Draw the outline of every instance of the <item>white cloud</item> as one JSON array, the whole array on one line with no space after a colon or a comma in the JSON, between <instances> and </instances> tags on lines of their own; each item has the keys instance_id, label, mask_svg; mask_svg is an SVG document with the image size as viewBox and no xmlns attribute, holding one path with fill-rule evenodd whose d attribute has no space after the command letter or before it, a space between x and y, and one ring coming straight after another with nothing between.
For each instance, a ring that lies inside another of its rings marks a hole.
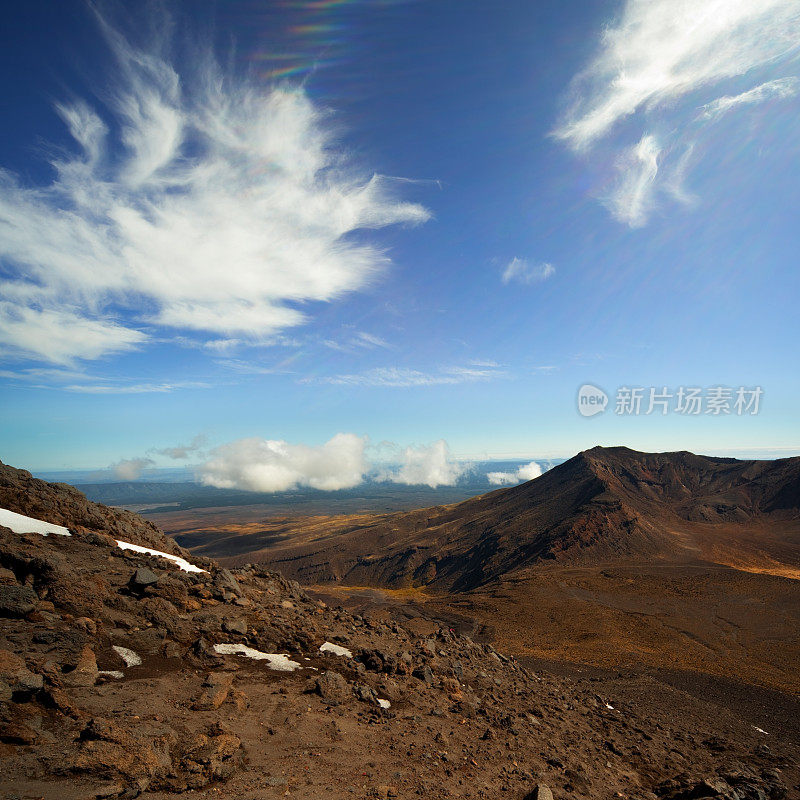
<instances>
[{"instance_id":1,"label":"white cloud","mask_svg":"<svg viewBox=\"0 0 800 800\"><path fill-rule=\"evenodd\" d=\"M737 106L758 104L770 100L782 100L796 95L800 89L800 80L795 77L789 77L766 82L749 90L734 96L723 96L703 106L701 110L701 117L708 119L719 117Z\"/></svg>"},{"instance_id":2,"label":"white cloud","mask_svg":"<svg viewBox=\"0 0 800 800\"><path fill-rule=\"evenodd\" d=\"M351 353L356 352L360 349L390 348L390 345L386 340L376 335L365 332L358 332L344 341L340 341L329 339L323 340L322 344L327 347L334 350L347 353Z\"/></svg>"},{"instance_id":3,"label":"white cloud","mask_svg":"<svg viewBox=\"0 0 800 800\"><path fill-rule=\"evenodd\" d=\"M502 274L502 283L507 284L511 282L516 282L526 284L530 284L542 281L552 277L555 273L555 268L551 263L531 264L527 259L515 257L507 264Z\"/></svg>"},{"instance_id":4,"label":"white cloud","mask_svg":"<svg viewBox=\"0 0 800 800\"><path fill-rule=\"evenodd\" d=\"M590 167L601 173L600 184L614 186L598 193L617 219L634 227L645 224L661 194L688 205L696 199L683 185L693 153L736 146L730 131L716 143L696 148L698 142L710 136L708 126L726 113L768 100L790 97L798 92L798 78L791 76L765 81L765 72L790 66L796 70L796 57L800 51L800 2L796 0L626 0L617 19L603 29L596 55L572 83L570 105L553 134L576 151L591 154ZM697 103L720 93L722 87L734 86L738 93L719 96L704 103L698 115ZM616 178L602 175L606 164L616 164ZM756 135L751 129L741 135Z\"/></svg>"},{"instance_id":5,"label":"white cloud","mask_svg":"<svg viewBox=\"0 0 800 800\"><path fill-rule=\"evenodd\" d=\"M72 365L77 357L91 359L132 349L144 342L147 337L140 331L125 327L102 317L86 318L76 310L69 310L23 305L17 302L5 302L0 299L0 354L14 356L34 354L54 364ZM4 287L0 280L0 298ZM0 195L0 207L4 204ZM0 217L0 231L3 221ZM0 251L3 241L0 237Z\"/></svg>"},{"instance_id":6,"label":"white cloud","mask_svg":"<svg viewBox=\"0 0 800 800\"><path fill-rule=\"evenodd\" d=\"M150 458L135 458L133 459L124 459L110 466L110 468L116 478L122 481L133 481L139 478L143 470L155 464Z\"/></svg>"},{"instance_id":7,"label":"white cloud","mask_svg":"<svg viewBox=\"0 0 800 800\"><path fill-rule=\"evenodd\" d=\"M205 446L207 439L206 435L200 434L192 439L190 443L153 451L158 454L174 460L182 460L196 454Z\"/></svg>"},{"instance_id":8,"label":"white cloud","mask_svg":"<svg viewBox=\"0 0 800 800\"><path fill-rule=\"evenodd\" d=\"M502 371L491 365L471 365L446 367L434 372L425 372L413 369L398 367L382 367L355 374L344 374L307 379L307 382L313 382L340 385L389 387L406 387L461 384L470 382L490 380L505 375Z\"/></svg>"},{"instance_id":9,"label":"white cloud","mask_svg":"<svg viewBox=\"0 0 800 800\"><path fill-rule=\"evenodd\" d=\"M652 208L654 185L658 171L658 160L660 149L654 137L647 134L619 160L619 179L617 185L607 200L614 216L632 227L639 227L645 224Z\"/></svg>"},{"instance_id":10,"label":"white cloud","mask_svg":"<svg viewBox=\"0 0 800 800\"><path fill-rule=\"evenodd\" d=\"M393 482L411 485L427 485L433 488L442 485L453 485L466 470L467 466L454 461L451 457L448 445L443 438L429 445L411 446L404 449L401 454L401 463L399 468L385 473L383 478Z\"/></svg>"},{"instance_id":11,"label":"white cloud","mask_svg":"<svg viewBox=\"0 0 800 800\"><path fill-rule=\"evenodd\" d=\"M367 469L364 454L366 439L350 433L339 433L323 445L317 447L300 444L290 444L284 441L255 438L243 439L220 446L214 450L210 459L198 471L198 478L202 484L227 489L235 488L263 492L284 491L304 486L324 490L345 489L360 485Z\"/></svg>"},{"instance_id":12,"label":"white cloud","mask_svg":"<svg viewBox=\"0 0 800 800\"><path fill-rule=\"evenodd\" d=\"M76 393L101 395L162 393L166 393L181 389L206 388L211 388L211 384L202 382L185 381L176 382L125 384L118 385L106 383L90 384L75 384L63 386L63 390Z\"/></svg>"},{"instance_id":13,"label":"white cloud","mask_svg":"<svg viewBox=\"0 0 800 800\"><path fill-rule=\"evenodd\" d=\"M197 63L180 74L157 47L140 52L103 24L119 70L104 93L108 99L105 118L83 101L56 106L80 151L51 161L56 176L50 186L26 186L8 172L0 172L0 255L7 270L0 284L0 345L6 352L66 364L140 346L149 338L145 326L211 333L225 340L261 341L307 319L295 304L334 299L363 287L389 262L383 250L349 234L399 223L418 224L430 216L422 206L396 200L395 189L401 182L364 173L351 164L333 136L330 116L299 89L267 88L227 75L198 47Z\"/></svg>"},{"instance_id":14,"label":"white cloud","mask_svg":"<svg viewBox=\"0 0 800 800\"><path fill-rule=\"evenodd\" d=\"M800 11L797 0L627 0L618 21L603 30L599 51L591 64L575 79L573 103L555 134L578 149L586 148L625 118L643 109L650 110L671 102L700 87L745 74L757 67L769 64L797 52L800 47Z\"/></svg>"},{"instance_id":15,"label":"white cloud","mask_svg":"<svg viewBox=\"0 0 800 800\"><path fill-rule=\"evenodd\" d=\"M525 465L520 466L515 472L491 472L487 473L487 478L490 484L495 485L503 485L514 484L535 479L541 476L544 473L541 467L537 462L533 461Z\"/></svg>"}]
</instances>

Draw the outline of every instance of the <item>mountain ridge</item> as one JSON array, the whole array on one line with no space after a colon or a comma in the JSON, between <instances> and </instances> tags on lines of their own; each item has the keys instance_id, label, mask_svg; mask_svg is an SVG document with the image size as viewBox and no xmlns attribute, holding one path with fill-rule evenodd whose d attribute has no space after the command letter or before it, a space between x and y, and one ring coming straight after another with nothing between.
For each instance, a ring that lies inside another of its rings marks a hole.
<instances>
[{"instance_id":1,"label":"mountain ridge","mask_svg":"<svg viewBox=\"0 0 800 800\"><path fill-rule=\"evenodd\" d=\"M763 461L700 456L684 451L672 453L643 453L625 448L595 448L582 452L531 481L472 498L457 504L344 521L343 526L305 537L290 530L271 538L267 547L253 551L235 537L215 541L207 554L225 558L226 546L235 543L237 552L226 560L233 564L250 559L270 563L305 584L336 582L397 588L424 586L451 591L468 591L527 567L550 562L580 564L619 560L678 561L712 557L714 531L726 526L748 532L753 526L800 520L800 458ZM790 560L792 569L800 564L792 541L785 547L769 545ZM762 560L766 566L774 557L765 550ZM201 538L194 552L205 553Z\"/></svg>"}]
</instances>

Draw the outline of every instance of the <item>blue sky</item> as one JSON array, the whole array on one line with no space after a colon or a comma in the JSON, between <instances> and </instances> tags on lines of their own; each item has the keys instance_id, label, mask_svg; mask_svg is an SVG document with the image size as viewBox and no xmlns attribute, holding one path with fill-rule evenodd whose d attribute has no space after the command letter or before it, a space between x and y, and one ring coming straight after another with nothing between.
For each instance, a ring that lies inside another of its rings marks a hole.
<instances>
[{"instance_id":1,"label":"blue sky","mask_svg":"<svg viewBox=\"0 0 800 800\"><path fill-rule=\"evenodd\" d=\"M795 0L552 2L251 2L97 5L65 1L27 3L9 11L0 52L5 137L0 154L0 459L35 470L116 466L128 477L144 466L204 465L199 474L213 485L345 487L382 459L404 463L395 480L447 483L457 458L567 456L595 444L761 456L800 454L798 342L797 188L800 171L800 3ZM758 414L615 414L619 388L717 387L763 388ZM610 397L606 412L584 419L575 407L579 387L588 382Z\"/></svg>"}]
</instances>

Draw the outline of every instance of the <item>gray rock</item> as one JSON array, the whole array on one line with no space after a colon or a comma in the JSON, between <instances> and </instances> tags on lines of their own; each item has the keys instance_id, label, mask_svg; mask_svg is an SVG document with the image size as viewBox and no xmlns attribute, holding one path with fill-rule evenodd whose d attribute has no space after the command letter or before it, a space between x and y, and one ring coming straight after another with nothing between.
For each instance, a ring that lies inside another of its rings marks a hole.
<instances>
[{"instance_id":1,"label":"gray rock","mask_svg":"<svg viewBox=\"0 0 800 800\"><path fill-rule=\"evenodd\" d=\"M237 597L242 597L244 594L238 582L229 569L220 569L214 576L213 586L225 593L229 593Z\"/></svg>"},{"instance_id":2,"label":"gray rock","mask_svg":"<svg viewBox=\"0 0 800 800\"><path fill-rule=\"evenodd\" d=\"M554 800L552 791L547 785L543 784L538 784L535 789L532 795L532 800Z\"/></svg>"},{"instance_id":3,"label":"gray rock","mask_svg":"<svg viewBox=\"0 0 800 800\"><path fill-rule=\"evenodd\" d=\"M348 683L342 675L334 671L326 671L316 678L315 687L318 694L327 702L331 705L337 705L347 699L350 695L350 688Z\"/></svg>"},{"instance_id":4,"label":"gray rock","mask_svg":"<svg viewBox=\"0 0 800 800\"><path fill-rule=\"evenodd\" d=\"M373 705L379 705L377 696L373 688L359 683L355 688L356 697L361 701Z\"/></svg>"},{"instance_id":5,"label":"gray rock","mask_svg":"<svg viewBox=\"0 0 800 800\"><path fill-rule=\"evenodd\" d=\"M28 586L8 585L4 584L0 586L0 617L23 617L34 610L38 601L38 597L33 589Z\"/></svg>"},{"instance_id":6,"label":"gray rock","mask_svg":"<svg viewBox=\"0 0 800 800\"><path fill-rule=\"evenodd\" d=\"M130 585L138 589L142 589L155 584L159 581L159 576L147 567L139 567L130 579Z\"/></svg>"},{"instance_id":7,"label":"gray rock","mask_svg":"<svg viewBox=\"0 0 800 800\"><path fill-rule=\"evenodd\" d=\"M434 677L432 671L428 665L424 665L415 669L412 674L415 677L429 685L434 684Z\"/></svg>"},{"instance_id":8,"label":"gray rock","mask_svg":"<svg viewBox=\"0 0 800 800\"><path fill-rule=\"evenodd\" d=\"M27 670L25 670L17 676L17 687L24 691L33 692L41 690L44 684L43 677Z\"/></svg>"}]
</instances>

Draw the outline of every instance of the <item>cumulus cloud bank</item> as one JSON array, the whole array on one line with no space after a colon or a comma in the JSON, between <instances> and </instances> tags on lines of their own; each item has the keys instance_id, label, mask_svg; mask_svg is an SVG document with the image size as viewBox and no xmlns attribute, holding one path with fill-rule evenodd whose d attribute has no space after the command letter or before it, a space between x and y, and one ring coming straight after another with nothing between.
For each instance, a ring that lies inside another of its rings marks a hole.
<instances>
[{"instance_id":1,"label":"cumulus cloud bank","mask_svg":"<svg viewBox=\"0 0 800 800\"><path fill-rule=\"evenodd\" d=\"M367 438L350 433L339 433L323 445L313 446L259 438L247 438L224 444L212 450L208 459L197 471L197 478L202 484L222 488L266 492L275 492L307 487L325 490L347 489L360 485L367 477L380 481L435 487L455 484L469 467L453 459L446 441L442 439L430 444L402 448L395 444L386 442L371 448Z\"/></svg>"},{"instance_id":2,"label":"cumulus cloud bank","mask_svg":"<svg viewBox=\"0 0 800 800\"><path fill-rule=\"evenodd\" d=\"M349 162L333 135L330 117L300 89L264 88L224 72L204 50L197 48L195 64L179 73L162 48L138 49L100 21L118 67L103 95L108 99L102 113L81 100L55 107L76 145L76 151L53 158L54 180L47 186L28 186L10 172L0 170L0 256L6 268L0 280L0 353L67 364L143 346L156 329L257 342L306 320L296 305L309 301L329 301L365 286L387 263L385 252L351 233L400 223L419 224L430 216L423 207L396 199L397 181L367 174Z\"/></svg>"},{"instance_id":3,"label":"cumulus cloud bank","mask_svg":"<svg viewBox=\"0 0 800 800\"><path fill-rule=\"evenodd\" d=\"M110 467L115 478L122 481L133 481L138 479L144 470L154 465L153 459L145 457L140 458L124 459L114 464Z\"/></svg>"},{"instance_id":4,"label":"cumulus cloud bank","mask_svg":"<svg viewBox=\"0 0 800 800\"><path fill-rule=\"evenodd\" d=\"M794 95L797 91L796 76L784 77L762 83L764 69L797 68L796 57L800 49L800 2L794 0L626 0L618 19L603 29L597 54L573 82L567 111L553 134L579 153L596 153L602 142L622 130L625 137L634 129L634 142L623 143L616 163L619 174L605 198L615 217L635 227L644 224L661 189L678 198L683 193L675 190L676 175L687 166L685 158L698 138L708 133L702 129L733 109ZM704 104L698 117L692 95L716 93L720 84L751 84L738 94L720 96ZM656 168L659 152L663 163L667 154L676 160L665 170ZM608 160L601 154L597 161Z\"/></svg>"},{"instance_id":5,"label":"cumulus cloud bank","mask_svg":"<svg viewBox=\"0 0 800 800\"><path fill-rule=\"evenodd\" d=\"M514 484L534 479L540 477L543 473L542 467L537 462L533 461L529 463L521 466L513 472L491 472L487 473L487 478L490 484L495 485L503 485Z\"/></svg>"},{"instance_id":6,"label":"cumulus cloud bank","mask_svg":"<svg viewBox=\"0 0 800 800\"><path fill-rule=\"evenodd\" d=\"M426 485L434 488L444 485L453 485L466 470L467 466L454 460L451 456L448 444L443 438L429 445L411 446L404 449L401 454L401 462L399 468L385 472L385 479L398 483L413 485Z\"/></svg>"},{"instance_id":7,"label":"cumulus cloud bank","mask_svg":"<svg viewBox=\"0 0 800 800\"><path fill-rule=\"evenodd\" d=\"M366 470L365 451L366 439L350 433L339 433L323 445L311 446L258 438L241 439L218 447L212 452L211 457L198 471L198 479L202 484L222 488L266 492L284 491L301 487L329 490L352 488L363 481Z\"/></svg>"}]
</instances>

